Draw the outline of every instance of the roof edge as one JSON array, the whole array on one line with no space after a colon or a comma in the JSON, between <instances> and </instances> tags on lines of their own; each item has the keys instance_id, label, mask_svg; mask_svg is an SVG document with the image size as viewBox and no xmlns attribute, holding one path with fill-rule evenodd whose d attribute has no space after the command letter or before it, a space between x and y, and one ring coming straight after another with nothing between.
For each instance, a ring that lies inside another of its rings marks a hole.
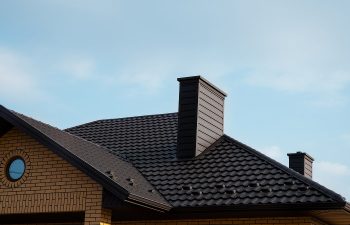
<instances>
[{"instance_id":1,"label":"roof edge","mask_svg":"<svg viewBox=\"0 0 350 225\"><path fill-rule=\"evenodd\" d=\"M317 190L331 198L338 203L341 208L345 207L347 203L344 198L344 197L337 193L331 190L312 180L307 178L300 174L289 168L277 161L252 148L247 145L242 143L231 137L225 134L224 133L223 137L247 150L261 159L284 171L285 172L299 180L311 186Z\"/></svg>"},{"instance_id":2,"label":"roof edge","mask_svg":"<svg viewBox=\"0 0 350 225\"><path fill-rule=\"evenodd\" d=\"M68 127L62 130L62 131L66 131L66 132L70 133L69 130L72 129L82 126L83 126L98 122L107 121L121 120L136 119L146 117L151 117L162 116L178 114L178 112L172 112L170 113L149 114L145 115L133 116L117 118L101 119L95 120L81 124L76 125L71 127Z\"/></svg>"},{"instance_id":3,"label":"roof edge","mask_svg":"<svg viewBox=\"0 0 350 225\"><path fill-rule=\"evenodd\" d=\"M344 207L344 211L345 210L350 213L350 204L348 201Z\"/></svg>"},{"instance_id":4,"label":"roof edge","mask_svg":"<svg viewBox=\"0 0 350 225\"><path fill-rule=\"evenodd\" d=\"M0 105L0 116L7 120L9 122L34 138L46 146L56 154L63 158L76 167L80 169L89 176L93 175L92 178L100 183L106 184L106 189L113 193L118 197L125 200L128 196L128 191L120 186L113 185L111 181L108 180L106 176L101 176L100 172L91 165L86 162L73 154L57 143L29 124L25 121L20 118L2 105ZM118 189L118 193L115 193L116 192L114 188Z\"/></svg>"},{"instance_id":5,"label":"roof edge","mask_svg":"<svg viewBox=\"0 0 350 225\"><path fill-rule=\"evenodd\" d=\"M161 212L168 211L173 208L172 207L170 204L164 204L154 201L150 199L146 198L130 193L127 200L125 201L133 202L136 204L144 206L144 207L153 209Z\"/></svg>"},{"instance_id":6,"label":"roof edge","mask_svg":"<svg viewBox=\"0 0 350 225\"><path fill-rule=\"evenodd\" d=\"M69 162L69 163L78 168L88 176L92 178L97 182L101 184L104 188L112 193L121 200L125 200L130 199L130 202L137 204L138 201L143 203L143 206L159 211L165 211L170 210L171 206L167 205L138 196L137 198L121 186L114 182L109 178L105 176L102 172L98 170L88 163L77 156L70 152L65 148L41 132L16 115L4 106L0 105L0 117L2 117L6 120L46 146L53 152Z\"/></svg>"},{"instance_id":7,"label":"roof edge","mask_svg":"<svg viewBox=\"0 0 350 225\"><path fill-rule=\"evenodd\" d=\"M190 211L193 212L202 212L211 211L211 212L215 211L219 212L224 211L238 212L251 211L280 211L289 210L293 211L314 210L328 210L333 209L337 210L339 209L343 209L339 203L326 202L328 203L298 203L284 204L286 203L280 204L269 204L247 205L238 205L234 207L230 206L212 206L194 207L188 206L190 207L177 207L173 208L173 211L182 212Z\"/></svg>"}]
</instances>

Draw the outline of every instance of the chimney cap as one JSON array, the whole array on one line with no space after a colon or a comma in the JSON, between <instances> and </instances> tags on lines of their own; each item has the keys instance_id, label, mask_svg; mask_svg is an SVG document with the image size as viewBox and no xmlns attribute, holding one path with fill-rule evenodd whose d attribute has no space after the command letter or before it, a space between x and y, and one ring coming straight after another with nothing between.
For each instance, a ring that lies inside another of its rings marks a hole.
<instances>
[{"instance_id":1,"label":"chimney cap","mask_svg":"<svg viewBox=\"0 0 350 225\"><path fill-rule=\"evenodd\" d=\"M177 81L181 82L182 81L190 81L201 80L219 92L225 97L227 96L227 94L219 88L210 82L200 75L195 76L183 77L177 78Z\"/></svg>"},{"instance_id":2,"label":"chimney cap","mask_svg":"<svg viewBox=\"0 0 350 225\"><path fill-rule=\"evenodd\" d=\"M314 158L310 156L310 155L305 152L297 151L299 152L293 153L288 153L287 155L290 157L305 157L309 159L310 161L314 161Z\"/></svg>"}]
</instances>

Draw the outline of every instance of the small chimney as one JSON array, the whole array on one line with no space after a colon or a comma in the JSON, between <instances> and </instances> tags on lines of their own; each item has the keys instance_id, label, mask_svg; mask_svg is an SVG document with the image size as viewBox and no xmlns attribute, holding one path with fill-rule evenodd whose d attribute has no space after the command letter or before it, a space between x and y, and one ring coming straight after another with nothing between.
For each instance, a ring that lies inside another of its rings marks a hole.
<instances>
[{"instance_id":1,"label":"small chimney","mask_svg":"<svg viewBox=\"0 0 350 225\"><path fill-rule=\"evenodd\" d=\"M224 101L226 94L201 76L195 76L191 77L177 78L180 84L179 97L178 126L177 145L177 158L182 159L186 159L193 158L197 156L217 140L223 135L224 121Z\"/></svg>"},{"instance_id":2,"label":"small chimney","mask_svg":"<svg viewBox=\"0 0 350 225\"><path fill-rule=\"evenodd\" d=\"M293 169L294 170L308 178L312 179L312 165L314 160L311 156L306 153L300 152L296 152L298 153L291 153L287 154L289 158L289 168Z\"/></svg>"}]
</instances>

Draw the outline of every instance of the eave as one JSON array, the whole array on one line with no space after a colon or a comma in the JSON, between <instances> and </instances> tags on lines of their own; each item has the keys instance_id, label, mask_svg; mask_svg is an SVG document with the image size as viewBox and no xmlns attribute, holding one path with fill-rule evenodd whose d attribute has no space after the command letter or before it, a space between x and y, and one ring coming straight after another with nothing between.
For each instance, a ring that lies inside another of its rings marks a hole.
<instances>
[{"instance_id":1,"label":"eave","mask_svg":"<svg viewBox=\"0 0 350 225\"><path fill-rule=\"evenodd\" d=\"M10 124L16 127L36 140L42 144L47 147L56 154L64 159L100 184L119 199L133 204L138 205L158 211L167 211L171 209L171 207L169 204L158 202L142 196L136 196L127 190L107 176L103 172L98 170L94 166L83 160L38 130L17 116L12 112L6 108L0 105L0 118L6 121L6 124ZM9 126L6 126L7 131Z\"/></svg>"}]
</instances>

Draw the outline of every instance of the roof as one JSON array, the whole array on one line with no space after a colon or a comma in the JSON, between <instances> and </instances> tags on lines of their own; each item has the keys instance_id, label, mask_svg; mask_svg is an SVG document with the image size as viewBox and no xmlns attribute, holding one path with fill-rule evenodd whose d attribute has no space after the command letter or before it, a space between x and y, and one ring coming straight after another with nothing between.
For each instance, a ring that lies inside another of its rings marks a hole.
<instances>
[{"instance_id":1,"label":"roof","mask_svg":"<svg viewBox=\"0 0 350 225\"><path fill-rule=\"evenodd\" d=\"M111 153L108 149L104 147L54 127L13 111L11 111L0 105L0 118L21 129L47 146L53 151L90 176L102 184L104 188L123 200L158 210L168 210L170 207L167 202L142 175L131 163L124 160L115 152ZM120 174L118 171L124 171Z\"/></svg>"},{"instance_id":2,"label":"roof","mask_svg":"<svg viewBox=\"0 0 350 225\"><path fill-rule=\"evenodd\" d=\"M103 185L103 187L122 200L157 210L184 209L192 208L201 209L210 208L219 210L224 207L231 210L262 208L267 209L279 208L330 209L345 208L349 206L342 196L301 175L251 148L226 135L224 135L198 157L188 160L176 160L177 128L177 113L95 121L64 130L59 129L26 116L7 109L0 105L1 133L8 131L11 124L19 128L37 140Z\"/></svg>"},{"instance_id":3,"label":"roof","mask_svg":"<svg viewBox=\"0 0 350 225\"><path fill-rule=\"evenodd\" d=\"M66 131L104 147L117 156L121 155L135 166L142 174L174 208L201 208L212 207L217 208L228 207L232 209L263 207L277 208L284 207L327 208L343 207L347 204L344 198L338 194L303 176L249 147L226 135L223 136L204 152L196 158L189 160L176 160L177 129L177 113L166 114L116 119L100 120L67 129Z\"/></svg>"}]
</instances>

